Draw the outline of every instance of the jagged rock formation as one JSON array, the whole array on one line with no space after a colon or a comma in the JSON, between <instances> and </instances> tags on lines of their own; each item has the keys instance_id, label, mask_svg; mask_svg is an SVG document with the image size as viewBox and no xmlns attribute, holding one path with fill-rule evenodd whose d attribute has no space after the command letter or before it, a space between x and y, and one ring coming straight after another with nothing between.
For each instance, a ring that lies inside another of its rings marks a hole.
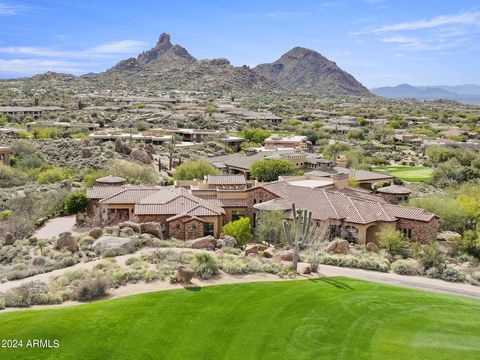
<instances>
[{"instance_id":1,"label":"jagged rock formation","mask_svg":"<svg viewBox=\"0 0 480 360\"><path fill-rule=\"evenodd\" d=\"M281 86L289 88L294 88L314 91L327 94L340 95L359 95L361 96L370 95L369 91L351 75L341 69L334 63L315 51L300 47L296 47L283 55L273 63L261 64L255 67L254 70L266 78L275 82Z\"/></svg>"}]
</instances>

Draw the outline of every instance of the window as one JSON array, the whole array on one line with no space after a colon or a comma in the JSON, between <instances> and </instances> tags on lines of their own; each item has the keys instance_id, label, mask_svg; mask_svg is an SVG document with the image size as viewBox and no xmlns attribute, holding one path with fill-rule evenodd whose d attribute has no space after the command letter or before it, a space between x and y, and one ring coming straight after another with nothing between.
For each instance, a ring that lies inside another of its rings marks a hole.
<instances>
[{"instance_id":1,"label":"window","mask_svg":"<svg viewBox=\"0 0 480 360\"><path fill-rule=\"evenodd\" d=\"M335 239L333 238L340 237L341 235L341 226L339 225L330 225L330 239Z\"/></svg>"},{"instance_id":2,"label":"window","mask_svg":"<svg viewBox=\"0 0 480 360\"><path fill-rule=\"evenodd\" d=\"M204 224L204 236L212 235L213 237L214 233L214 223L212 222L208 222Z\"/></svg>"},{"instance_id":3,"label":"window","mask_svg":"<svg viewBox=\"0 0 480 360\"><path fill-rule=\"evenodd\" d=\"M232 211L231 220L234 221L239 219L243 217L245 217L245 215L244 211Z\"/></svg>"},{"instance_id":4,"label":"window","mask_svg":"<svg viewBox=\"0 0 480 360\"><path fill-rule=\"evenodd\" d=\"M399 230L402 232L403 236L409 239L413 238L412 237L412 229L402 228Z\"/></svg>"},{"instance_id":5,"label":"window","mask_svg":"<svg viewBox=\"0 0 480 360\"><path fill-rule=\"evenodd\" d=\"M178 222L175 226L176 230L180 230L181 226Z\"/></svg>"},{"instance_id":6,"label":"window","mask_svg":"<svg viewBox=\"0 0 480 360\"><path fill-rule=\"evenodd\" d=\"M193 223L191 226L192 231L193 230L196 230L197 228L197 224Z\"/></svg>"}]
</instances>

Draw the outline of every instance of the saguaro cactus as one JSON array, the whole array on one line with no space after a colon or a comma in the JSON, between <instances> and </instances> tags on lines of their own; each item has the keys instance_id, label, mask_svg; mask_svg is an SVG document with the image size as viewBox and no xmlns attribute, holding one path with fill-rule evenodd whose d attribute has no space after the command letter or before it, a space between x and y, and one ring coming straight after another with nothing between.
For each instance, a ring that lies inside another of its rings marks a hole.
<instances>
[{"instance_id":1,"label":"saguaro cactus","mask_svg":"<svg viewBox=\"0 0 480 360\"><path fill-rule=\"evenodd\" d=\"M293 222L288 220L284 220L283 224L283 228L285 235L285 237L293 249L293 266L295 270L297 268L300 246L306 242L308 238L310 233L310 229L312 221L312 212L305 210L297 210L294 203L292 205Z\"/></svg>"}]
</instances>

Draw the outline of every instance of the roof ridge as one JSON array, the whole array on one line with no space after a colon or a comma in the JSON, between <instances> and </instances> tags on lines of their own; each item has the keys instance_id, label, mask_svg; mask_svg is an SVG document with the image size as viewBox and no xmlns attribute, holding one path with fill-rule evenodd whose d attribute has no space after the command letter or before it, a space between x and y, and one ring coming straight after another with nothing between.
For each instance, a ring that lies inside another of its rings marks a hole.
<instances>
[{"instance_id":1,"label":"roof ridge","mask_svg":"<svg viewBox=\"0 0 480 360\"><path fill-rule=\"evenodd\" d=\"M343 196L347 197L348 201L351 203L354 208L355 212L356 211L363 223L367 223L366 222L364 218L360 212L357 208L353 201L353 198L347 196L342 194Z\"/></svg>"},{"instance_id":2,"label":"roof ridge","mask_svg":"<svg viewBox=\"0 0 480 360\"><path fill-rule=\"evenodd\" d=\"M326 194L326 190L321 190L323 193L329 204L333 210L337 217L337 218L341 219L342 218L334 206L328 195Z\"/></svg>"}]
</instances>

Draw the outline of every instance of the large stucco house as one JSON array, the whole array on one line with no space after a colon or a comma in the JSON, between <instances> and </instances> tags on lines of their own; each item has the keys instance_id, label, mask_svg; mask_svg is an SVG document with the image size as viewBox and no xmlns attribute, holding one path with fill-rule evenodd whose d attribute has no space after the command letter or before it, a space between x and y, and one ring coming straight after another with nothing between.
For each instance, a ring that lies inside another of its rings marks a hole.
<instances>
[{"instance_id":1,"label":"large stucco house","mask_svg":"<svg viewBox=\"0 0 480 360\"><path fill-rule=\"evenodd\" d=\"M170 187L150 187L127 185L118 178L110 177L99 179L98 184L89 190L87 194L91 200L89 215L99 212L104 215L109 225L128 220L139 222L159 222L164 238L171 237L187 240L207 235L219 236L227 222L243 217L251 219L252 226L256 227L263 211L282 211L286 219L291 218L291 210L293 202L298 209L312 210L315 227L327 225L330 237L340 236L347 237L349 241L360 244L377 241L377 234L384 230L399 230L409 239L423 243L435 240L438 228L438 216L419 208L397 205L398 197L386 197L361 188L349 186L349 174L334 174L331 178L319 176L286 177L270 183L259 183L245 179L244 175L209 175L204 180L180 181ZM393 188L405 199L402 188Z\"/></svg>"}]
</instances>

